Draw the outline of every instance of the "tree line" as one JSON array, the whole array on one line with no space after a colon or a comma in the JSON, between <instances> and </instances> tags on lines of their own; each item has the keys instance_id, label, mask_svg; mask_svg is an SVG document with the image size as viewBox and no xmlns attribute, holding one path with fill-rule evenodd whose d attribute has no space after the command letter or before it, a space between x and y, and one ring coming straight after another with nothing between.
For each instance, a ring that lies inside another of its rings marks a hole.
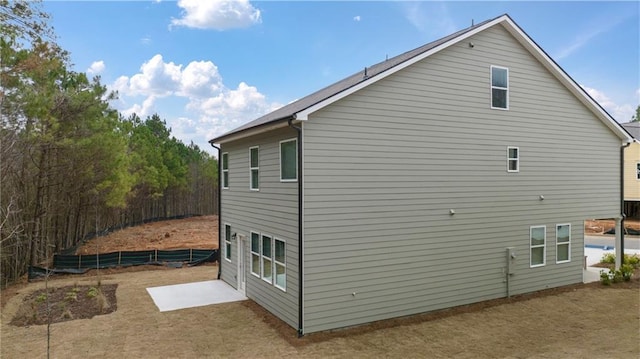
<instances>
[{"instance_id":1,"label":"tree line","mask_svg":"<svg viewBox=\"0 0 640 359\"><path fill-rule=\"evenodd\" d=\"M217 213L217 160L193 143L187 145L172 136L165 121L156 114L143 119L135 114L125 117L108 104L118 96L100 83L100 77L89 79L85 73L73 71L69 54L55 43L52 30L48 25L48 16L36 2L0 0L0 22L2 27L0 57L0 270L2 287L24 275L29 265L42 265L55 253L75 245L88 235L112 227L124 226L152 219L185 215Z\"/></svg>"}]
</instances>

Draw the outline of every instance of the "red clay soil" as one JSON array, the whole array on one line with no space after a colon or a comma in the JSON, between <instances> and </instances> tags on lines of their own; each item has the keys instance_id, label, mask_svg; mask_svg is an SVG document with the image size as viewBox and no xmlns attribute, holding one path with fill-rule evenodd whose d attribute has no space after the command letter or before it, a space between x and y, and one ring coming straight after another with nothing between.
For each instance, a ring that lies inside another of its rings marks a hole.
<instances>
[{"instance_id":1,"label":"red clay soil","mask_svg":"<svg viewBox=\"0 0 640 359\"><path fill-rule=\"evenodd\" d=\"M214 249L218 247L218 216L212 215L149 223L113 232L106 236L92 239L77 249L76 254L87 254L104 253L122 251L131 251L157 249Z\"/></svg>"},{"instance_id":2,"label":"red clay soil","mask_svg":"<svg viewBox=\"0 0 640 359\"><path fill-rule=\"evenodd\" d=\"M589 220L585 222L585 234L603 234L616 226L615 220ZM625 228L640 230L640 220L634 219L625 219Z\"/></svg>"}]
</instances>

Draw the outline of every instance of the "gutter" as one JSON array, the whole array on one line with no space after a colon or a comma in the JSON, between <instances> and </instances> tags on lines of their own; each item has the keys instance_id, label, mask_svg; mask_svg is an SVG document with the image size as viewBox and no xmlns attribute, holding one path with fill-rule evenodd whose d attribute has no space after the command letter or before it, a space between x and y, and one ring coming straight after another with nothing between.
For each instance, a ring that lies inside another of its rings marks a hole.
<instances>
[{"instance_id":1,"label":"gutter","mask_svg":"<svg viewBox=\"0 0 640 359\"><path fill-rule=\"evenodd\" d=\"M624 199L624 153L626 148L630 146L632 142L628 142L620 147L620 209L621 217L620 240L620 254L621 252L620 264L624 266L624 242L625 226L624 226L626 215L625 216Z\"/></svg>"},{"instance_id":2,"label":"gutter","mask_svg":"<svg viewBox=\"0 0 640 359\"><path fill-rule=\"evenodd\" d=\"M217 203L218 211L218 249L217 254L218 268L217 279L220 280L221 276L221 267L222 263L221 258L221 236L222 238L221 229L221 219L222 215L221 196L222 192L221 188L221 149L212 142L210 142L211 146L217 150L218 163L217 167L218 189Z\"/></svg>"},{"instance_id":3,"label":"gutter","mask_svg":"<svg viewBox=\"0 0 640 359\"><path fill-rule=\"evenodd\" d=\"M298 254L299 286L298 305L299 309L298 314L299 320L297 332L299 338L303 337L303 259L303 241L302 218L302 202L303 188L302 165L302 128L293 125L292 122L294 118L293 117L288 119L288 126L297 131L297 166L298 174L297 172L298 182Z\"/></svg>"}]
</instances>

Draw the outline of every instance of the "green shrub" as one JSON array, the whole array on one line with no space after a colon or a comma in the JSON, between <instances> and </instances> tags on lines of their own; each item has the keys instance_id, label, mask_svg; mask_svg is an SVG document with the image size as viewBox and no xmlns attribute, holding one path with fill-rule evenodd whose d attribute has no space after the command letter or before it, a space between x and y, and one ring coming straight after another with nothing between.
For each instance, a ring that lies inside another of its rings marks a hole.
<instances>
[{"instance_id":1,"label":"green shrub","mask_svg":"<svg viewBox=\"0 0 640 359\"><path fill-rule=\"evenodd\" d=\"M633 275L635 269L633 265L626 263L621 266L619 273L620 271L624 281L630 281Z\"/></svg>"},{"instance_id":2,"label":"green shrub","mask_svg":"<svg viewBox=\"0 0 640 359\"><path fill-rule=\"evenodd\" d=\"M623 264L620 269L616 270L611 270L607 273L606 271L602 270L600 272L600 280L603 285L610 285L613 283L618 283L624 281L630 281L633 275L635 269L632 265L628 264Z\"/></svg>"},{"instance_id":3,"label":"green shrub","mask_svg":"<svg viewBox=\"0 0 640 359\"><path fill-rule=\"evenodd\" d=\"M634 268L636 268L640 267L640 255L636 254L632 255L625 254L624 259L625 257L625 264L629 264L630 265Z\"/></svg>"},{"instance_id":4,"label":"green shrub","mask_svg":"<svg viewBox=\"0 0 640 359\"><path fill-rule=\"evenodd\" d=\"M637 254L632 255L626 254L624 254L624 263L626 264L630 264L633 268L637 268L640 267L640 256ZM615 253L606 253L602 255L601 261L602 263L611 264L615 264L616 257Z\"/></svg>"},{"instance_id":5,"label":"green shrub","mask_svg":"<svg viewBox=\"0 0 640 359\"><path fill-rule=\"evenodd\" d=\"M615 264L615 257L616 259L615 253L606 253L602 256L601 261L602 263Z\"/></svg>"}]
</instances>

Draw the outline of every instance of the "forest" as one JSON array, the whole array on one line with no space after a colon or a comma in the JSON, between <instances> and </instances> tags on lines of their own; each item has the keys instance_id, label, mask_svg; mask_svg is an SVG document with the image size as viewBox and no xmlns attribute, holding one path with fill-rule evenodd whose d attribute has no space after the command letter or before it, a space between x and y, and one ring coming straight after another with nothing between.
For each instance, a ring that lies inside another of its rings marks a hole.
<instances>
[{"instance_id":1,"label":"forest","mask_svg":"<svg viewBox=\"0 0 640 359\"><path fill-rule=\"evenodd\" d=\"M56 44L55 34L39 2L0 0L1 47L0 54L0 282L2 288L24 275L30 265L44 265L53 254L74 246L84 239L110 228L123 227L153 219L217 213L217 159L193 143L185 144L171 135L171 128L157 115L141 118L135 114L125 117L109 105L117 97L117 93L109 92L99 77L89 78L85 73L73 71L69 53Z\"/></svg>"}]
</instances>

